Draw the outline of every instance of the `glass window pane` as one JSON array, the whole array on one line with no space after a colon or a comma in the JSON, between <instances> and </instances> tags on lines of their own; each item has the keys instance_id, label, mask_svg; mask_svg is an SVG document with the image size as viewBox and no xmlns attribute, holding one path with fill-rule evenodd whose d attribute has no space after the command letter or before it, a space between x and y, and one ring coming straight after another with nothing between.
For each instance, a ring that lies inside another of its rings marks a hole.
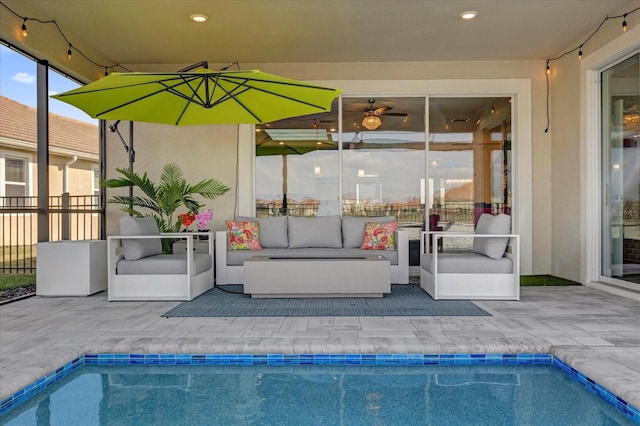
<instances>
[{"instance_id":1,"label":"glass window pane","mask_svg":"<svg viewBox=\"0 0 640 426\"><path fill-rule=\"evenodd\" d=\"M472 232L481 213L511 213L511 171L512 151L511 118L511 101L509 97L438 98L432 97L429 101L429 171L427 188L429 196L429 228L433 231ZM469 249L473 239L445 239L445 247Z\"/></svg>"},{"instance_id":2,"label":"glass window pane","mask_svg":"<svg viewBox=\"0 0 640 426\"><path fill-rule=\"evenodd\" d=\"M396 98L343 98L343 141L342 214L348 216L397 216L400 228L413 229L415 235L411 235L411 239L417 239L424 223L425 141L425 97L398 97Z\"/></svg>"},{"instance_id":3,"label":"glass window pane","mask_svg":"<svg viewBox=\"0 0 640 426\"><path fill-rule=\"evenodd\" d=\"M26 186L24 185L19 185L7 184L5 187L7 197L22 197L27 195L26 192Z\"/></svg>"},{"instance_id":4,"label":"glass window pane","mask_svg":"<svg viewBox=\"0 0 640 426\"><path fill-rule=\"evenodd\" d=\"M301 216L322 216L339 214L338 176L339 172L337 123L338 117L337 98L333 104L331 112L293 118L256 126L256 155L255 176L256 198L256 216L263 217L284 215Z\"/></svg>"},{"instance_id":5,"label":"glass window pane","mask_svg":"<svg viewBox=\"0 0 640 426\"><path fill-rule=\"evenodd\" d=\"M636 54L601 73L602 148L602 209L601 274L605 277L619 279L634 283L640 283L640 216L640 78L640 54Z\"/></svg>"},{"instance_id":6,"label":"glass window pane","mask_svg":"<svg viewBox=\"0 0 640 426\"><path fill-rule=\"evenodd\" d=\"M5 181L9 182L18 183L16 182L26 183L26 161L22 159L11 158L5 157Z\"/></svg>"}]
</instances>

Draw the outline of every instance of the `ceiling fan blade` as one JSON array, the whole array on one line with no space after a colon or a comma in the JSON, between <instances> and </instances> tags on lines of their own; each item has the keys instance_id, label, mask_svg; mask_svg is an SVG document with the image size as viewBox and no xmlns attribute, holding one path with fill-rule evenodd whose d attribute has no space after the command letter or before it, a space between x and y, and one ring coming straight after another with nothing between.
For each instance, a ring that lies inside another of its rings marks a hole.
<instances>
[{"instance_id":1,"label":"ceiling fan blade","mask_svg":"<svg viewBox=\"0 0 640 426\"><path fill-rule=\"evenodd\" d=\"M379 115L390 116L394 116L405 117L409 114L405 113L383 113Z\"/></svg>"},{"instance_id":2,"label":"ceiling fan blade","mask_svg":"<svg viewBox=\"0 0 640 426\"><path fill-rule=\"evenodd\" d=\"M382 107L380 107L373 110L373 114L376 115L381 115L385 113L387 111L392 109L392 107L384 106Z\"/></svg>"}]
</instances>

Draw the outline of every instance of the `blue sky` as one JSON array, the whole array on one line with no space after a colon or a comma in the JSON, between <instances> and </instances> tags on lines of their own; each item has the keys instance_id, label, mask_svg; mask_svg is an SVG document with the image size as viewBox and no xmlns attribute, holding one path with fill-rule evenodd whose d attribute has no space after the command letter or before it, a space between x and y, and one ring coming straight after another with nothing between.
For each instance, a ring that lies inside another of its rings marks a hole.
<instances>
[{"instance_id":1,"label":"blue sky","mask_svg":"<svg viewBox=\"0 0 640 426\"><path fill-rule=\"evenodd\" d=\"M0 44L0 95L32 107L36 108L36 82L37 66L36 62ZM99 120L93 119L81 110L65 103L50 98L49 107L50 112L60 115L91 123L97 125ZM67 91L79 87L79 85L50 69L49 74L49 83L50 95Z\"/></svg>"}]
</instances>

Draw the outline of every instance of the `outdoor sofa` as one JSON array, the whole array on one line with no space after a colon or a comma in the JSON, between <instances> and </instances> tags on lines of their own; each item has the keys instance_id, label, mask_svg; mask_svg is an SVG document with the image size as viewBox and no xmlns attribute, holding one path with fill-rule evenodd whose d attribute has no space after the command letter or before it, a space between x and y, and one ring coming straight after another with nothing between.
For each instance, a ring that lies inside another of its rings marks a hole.
<instances>
[{"instance_id":1,"label":"outdoor sofa","mask_svg":"<svg viewBox=\"0 0 640 426\"><path fill-rule=\"evenodd\" d=\"M284 216L265 218L237 217L235 221L227 223L257 223L259 231L259 249L234 249L230 243L230 230L216 232L216 284L244 284L245 269L244 262L257 257L313 259L325 258L361 258L369 256L381 256L389 260L390 283L408 284L409 280L409 257L408 230L394 230L395 245L375 250L362 249L367 224L397 224L397 220L394 216L376 217L343 217L337 216L307 217Z\"/></svg>"}]
</instances>

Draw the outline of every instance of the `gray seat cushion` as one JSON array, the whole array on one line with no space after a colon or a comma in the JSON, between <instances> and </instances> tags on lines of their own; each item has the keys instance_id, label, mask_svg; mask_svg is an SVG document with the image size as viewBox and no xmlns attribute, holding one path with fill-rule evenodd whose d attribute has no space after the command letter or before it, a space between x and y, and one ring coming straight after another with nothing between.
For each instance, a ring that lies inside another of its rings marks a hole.
<instances>
[{"instance_id":1,"label":"gray seat cushion","mask_svg":"<svg viewBox=\"0 0 640 426\"><path fill-rule=\"evenodd\" d=\"M162 253L162 245L160 237L150 239L122 239L123 254L126 260L135 260ZM120 232L122 236L155 235L160 235L156 220L152 217L137 218L125 216L120 219Z\"/></svg>"},{"instance_id":2,"label":"gray seat cushion","mask_svg":"<svg viewBox=\"0 0 640 426\"><path fill-rule=\"evenodd\" d=\"M506 257L498 259L493 259L478 253L472 252L466 252L462 253L442 253L438 254L438 273L499 274L507 274L512 273L513 267L512 260ZM426 253L421 255L421 267L432 274L432 253Z\"/></svg>"},{"instance_id":3,"label":"gray seat cushion","mask_svg":"<svg viewBox=\"0 0 640 426\"><path fill-rule=\"evenodd\" d=\"M336 257L341 258L370 256L375 255L379 255L388 259L391 265L398 265L398 250L384 250L372 252L371 250L361 250L358 248L343 249L329 248L303 248L301 249L265 249L258 251L243 251L233 250L227 251L227 265L232 266L242 266L244 262L254 256L279 257L305 257L316 258L320 257L327 258Z\"/></svg>"},{"instance_id":4,"label":"gray seat cushion","mask_svg":"<svg viewBox=\"0 0 640 426\"><path fill-rule=\"evenodd\" d=\"M370 217L352 217L346 216L342 218L342 231L343 247L348 248L357 248L362 247L365 229L365 224L368 222L374 222L381 223L396 222L397 218L394 216Z\"/></svg>"},{"instance_id":5,"label":"gray seat cushion","mask_svg":"<svg viewBox=\"0 0 640 426\"><path fill-rule=\"evenodd\" d=\"M511 216L504 214L500 214L496 216L489 214L482 214L477 222L475 234L510 234L510 224ZM473 243L473 251L484 255L494 259L498 259L502 258L504 254L509 241L508 237L503 238L497 237L493 238L485 237L475 237Z\"/></svg>"},{"instance_id":6,"label":"gray seat cushion","mask_svg":"<svg viewBox=\"0 0 640 426\"><path fill-rule=\"evenodd\" d=\"M117 263L117 274L126 275L152 275L157 274L161 275L176 274L187 274L187 267L186 254L162 254L131 261L123 259ZM194 261L195 275L212 269L212 256L208 254L194 254Z\"/></svg>"},{"instance_id":7,"label":"gray seat cushion","mask_svg":"<svg viewBox=\"0 0 640 426\"><path fill-rule=\"evenodd\" d=\"M287 216L263 218L255 218L238 216L235 221L255 221L259 223L259 233L260 245L264 248L288 248Z\"/></svg>"},{"instance_id":8,"label":"gray seat cushion","mask_svg":"<svg viewBox=\"0 0 640 426\"><path fill-rule=\"evenodd\" d=\"M288 244L289 248L342 248L341 217L336 215L334 216L311 217L313 218L288 216Z\"/></svg>"}]
</instances>

